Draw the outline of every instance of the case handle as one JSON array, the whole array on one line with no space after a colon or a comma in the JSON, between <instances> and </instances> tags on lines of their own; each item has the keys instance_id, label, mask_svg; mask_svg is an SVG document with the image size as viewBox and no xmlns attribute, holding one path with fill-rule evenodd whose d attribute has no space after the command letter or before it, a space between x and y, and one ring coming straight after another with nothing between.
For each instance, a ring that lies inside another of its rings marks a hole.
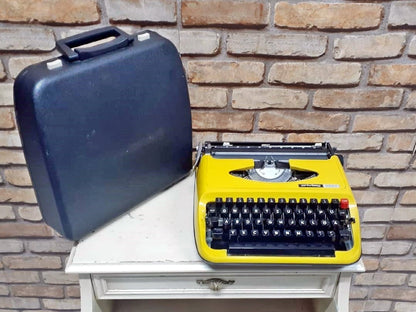
<instances>
[{"instance_id":1,"label":"case handle","mask_svg":"<svg viewBox=\"0 0 416 312\"><path fill-rule=\"evenodd\" d=\"M56 45L58 50L70 61L82 60L97 56L126 46L132 42L133 38L123 31L113 26L110 26L94 30L93 30L69 37L57 41ZM73 50L74 47L90 43L107 38L113 36L116 38L108 42L87 48L76 48Z\"/></svg>"}]
</instances>

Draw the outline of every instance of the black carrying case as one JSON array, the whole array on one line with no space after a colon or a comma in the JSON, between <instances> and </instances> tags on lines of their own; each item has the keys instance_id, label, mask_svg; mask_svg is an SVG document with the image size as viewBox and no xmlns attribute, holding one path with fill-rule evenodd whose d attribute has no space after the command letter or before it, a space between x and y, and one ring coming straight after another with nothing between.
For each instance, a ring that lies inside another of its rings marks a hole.
<instances>
[{"instance_id":1,"label":"black carrying case","mask_svg":"<svg viewBox=\"0 0 416 312\"><path fill-rule=\"evenodd\" d=\"M184 177L190 171L192 162L191 115L186 80L179 54L172 43L154 32L148 31L130 36L118 29L110 26L57 41L57 46L63 55L56 59L30 66L22 71L14 83L14 97L17 120L26 159L40 208L45 221L65 237L76 240ZM71 48L114 36L112 41L87 48Z\"/></svg>"}]
</instances>

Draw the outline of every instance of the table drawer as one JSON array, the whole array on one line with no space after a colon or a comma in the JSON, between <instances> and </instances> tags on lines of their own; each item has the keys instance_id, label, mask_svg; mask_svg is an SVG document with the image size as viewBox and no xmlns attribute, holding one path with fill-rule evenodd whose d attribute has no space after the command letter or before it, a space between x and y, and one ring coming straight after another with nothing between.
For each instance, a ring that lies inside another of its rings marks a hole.
<instances>
[{"instance_id":1,"label":"table drawer","mask_svg":"<svg viewBox=\"0 0 416 312\"><path fill-rule=\"evenodd\" d=\"M180 298L296 298L328 298L332 296L338 279L338 273L298 273L278 274L274 273L252 274L229 274L176 275L170 274L157 276L153 275L115 274L91 275L97 299L157 299Z\"/></svg>"}]
</instances>

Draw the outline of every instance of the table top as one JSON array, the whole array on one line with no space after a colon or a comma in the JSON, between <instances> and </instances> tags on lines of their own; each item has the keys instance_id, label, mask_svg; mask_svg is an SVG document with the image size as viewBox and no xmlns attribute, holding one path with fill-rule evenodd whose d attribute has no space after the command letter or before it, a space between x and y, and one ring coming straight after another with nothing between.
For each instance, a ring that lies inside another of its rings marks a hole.
<instances>
[{"instance_id":1,"label":"table top","mask_svg":"<svg viewBox=\"0 0 416 312\"><path fill-rule=\"evenodd\" d=\"M163 192L156 195L135 207L130 211L81 240L72 250L66 269L67 273L91 274L96 273L108 274L115 273L155 273L230 272L238 273L251 271L256 272L266 271L283 272L355 272L364 271L364 266L361 260L354 264L346 266L280 265L212 265L203 261L199 256L195 245L193 227L194 181L194 173L190 175Z\"/></svg>"}]
</instances>

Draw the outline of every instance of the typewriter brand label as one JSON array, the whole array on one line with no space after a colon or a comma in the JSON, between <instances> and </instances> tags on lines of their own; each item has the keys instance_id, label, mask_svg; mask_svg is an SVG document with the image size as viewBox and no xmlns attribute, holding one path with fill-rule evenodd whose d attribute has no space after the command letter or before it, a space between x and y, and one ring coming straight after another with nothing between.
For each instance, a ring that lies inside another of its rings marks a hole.
<instances>
[{"instance_id":1,"label":"typewriter brand label","mask_svg":"<svg viewBox=\"0 0 416 312\"><path fill-rule=\"evenodd\" d=\"M312 188L338 188L341 187L337 184L299 184L299 187Z\"/></svg>"}]
</instances>

